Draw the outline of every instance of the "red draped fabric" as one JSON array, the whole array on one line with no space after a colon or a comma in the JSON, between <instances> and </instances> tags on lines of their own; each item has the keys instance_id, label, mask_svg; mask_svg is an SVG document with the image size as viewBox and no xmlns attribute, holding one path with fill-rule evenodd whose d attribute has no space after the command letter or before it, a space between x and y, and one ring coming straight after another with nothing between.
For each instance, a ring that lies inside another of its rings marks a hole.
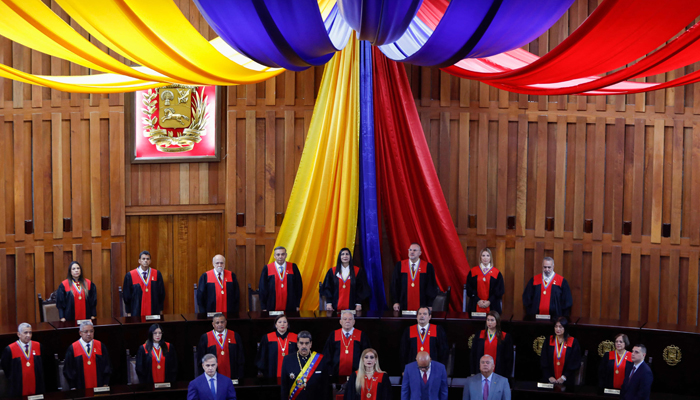
<instances>
[{"instance_id":1,"label":"red draped fabric","mask_svg":"<svg viewBox=\"0 0 700 400\"><path fill-rule=\"evenodd\" d=\"M452 289L450 302L453 309L461 309L461 288L470 269L460 242L440 185L421 125L404 66L388 59L377 49L373 47L374 105L378 196L380 200L393 258L399 260L406 257L406 251L414 241L422 246L422 258L433 264L439 286L445 291L449 285Z\"/></svg>"}]
</instances>

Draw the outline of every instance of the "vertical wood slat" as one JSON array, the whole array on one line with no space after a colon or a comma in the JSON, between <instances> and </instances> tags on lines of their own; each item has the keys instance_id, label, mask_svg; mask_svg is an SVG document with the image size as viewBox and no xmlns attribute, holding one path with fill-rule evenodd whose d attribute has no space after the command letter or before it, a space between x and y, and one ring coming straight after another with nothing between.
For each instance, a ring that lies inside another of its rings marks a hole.
<instances>
[{"instance_id":1,"label":"vertical wood slat","mask_svg":"<svg viewBox=\"0 0 700 400\"><path fill-rule=\"evenodd\" d=\"M681 243L681 224L683 192L683 144L684 134L683 121L677 120L674 125L673 138L672 186L671 213L671 230L670 243L677 245Z\"/></svg>"},{"instance_id":2,"label":"vertical wood slat","mask_svg":"<svg viewBox=\"0 0 700 400\"><path fill-rule=\"evenodd\" d=\"M687 286L687 298L686 305L687 303L686 316L686 325L698 325L698 305L699 291L698 284L700 280L699 270L698 266L700 257L700 252L696 251L691 251L689 255L688 277Z\"/></svg>"},{"instance_id":3,"label":"vertical wood slat","mask_svg":"<svg viewBox=\"0 0 700 400\"><path fill-rule=\"evenodd\" d=\"M431 100L431 73L430 68L426 67L420 67L421 78L420 80L421 84L420 89L420 105L424 107L430 106Z\"/></svg>"},{"instance_id":4,"label":"vertical wood slat","mask_svg":"<svg viewBox=\"0 0 700 400\"><path fill-rule=\"evenodd\" d=\"M272 77L265 81L265 105L270 106L274 106L276 103L276 77Z\"/></svg>"},{"instance_id":5,"label":"vertical wood slat","mask_svg":"<svg viewBox=\"0 0 700 400\"><path fill-rule=\"evenodd\" d=\"M678 323L679 301L679 291L680 287L679 283L680 261L680 251L677 249L670 250L669 265L667 285L665 289L665 296L662 297L667 301L661 303L661 308L665 317L664 323L674 324Z\"/></svg>"},{"instance_id":6,"label":"vertical wood slat","mask_svg":"<svg viewBox=\"0 0 700 400\"><path fill-rule=\"evenodd\" d=\"M0 248L0 271L3 271L0 274L0 291L4 294L8 293L8 284L7 273L5 273L7 270L7 257L5 248ZM4 295L0 297L0 322L4 325L10 325L9 313L11 302L8 295Z\"/></svg>"},{"instance_id":7,"label":"vertical wood slat","mask_svg":"<svg viewBox=\"0 0 700 400\"><path fill-rule=\"evenodd\" d=\"M225 207L226 221L226 232L231 233L236 233L237 229L236 220L237 188L238 184L238 180L236 176L237 155L236 124L236 119L237 113L234 109L227 112L226 147L226 203Z\"/></svg>"},{"instance_id":8,"label":"vertical wood slat","mask_svg":"<svg viewBox=\"0 0 700 400\"><path fill-rule=\"evenodd\" d=\"M521 239L516 239L515 241L514 280L514 293L523 293L526 282L525 281L525 250L524 241ZM523 305L521 296L514 296L514 310L522 310Z\"/></svg>"},{"instance_id":9,"label":"vertical wood slat","mask_svg":"<svg viewBox=\"0 0 700 400\"><path fill-rule=\"evenodd\" d=\"M246 233L255 233L256 219L255 221L256 211L256 206L255 167L256 145L255 135L256 135L256 111L246 111L246 186L245 190L246 196L246 209L245 214L246 218Z\"/></svg>"},{"instance_id":10,"label":"vertical wood slat","mask_svg":"<svg viewBox=\"0 0 700 400\"><path fill-rule=\"evenodd\" d=\"M507 210L508 176L508 114L499 114L498 125L498 146L497 189L496 214L496 235L506 235Z\"/></svg>"},{"instance_id":11,"label":"vertical wood slat","mask_svg":"<svg viewBox=\"0 0 700 400\"><path fill-rule=\"evenodd\" d=\"M110 152L109 156L110 186L110 214L111 236L124 236L126 231L125 208L125 153L124 148L125 138L123 126L124 113L114 111L109 113L109 132Z\"/></svg>"},{"instance_id":12,"label":"vertical wood slat","mask_svg":"<svg viewBox=\"0 0 700 400\"><path fill-rule=\"evenodd\" d=\"M632 198L636 200L632 202L631 223L631 241L637 243L641 242L642 238L643 199L644 197L644 172L645 130L644 119L635 119L634 137L633 158L633 167Z\"/></svg>"},{"instance_id":13,"label":"vertical wood slat","mask_svg":"<svg viewBox=\"0 0 700 400\"><path fill-rule=\"evenodd\" d=\"M620 314L621 287L622 251L622 246L612 246L611 260L609 270L610 270L609 287L609 302L603 304L603 308L608 310L608 318L615 319L619 319L623 318Z\"/></svg>"},{"instance_id":14,"label":"vertical wood slat","mask_svg":"<svg viewBox=\"0 0 700 400\"><path fill-rule=\"evenodd\" d=\"M283 204L285 204L285 211L290 197L295 175L294 158L295 148L294 150L295 113L292 109L285 111L285 124L284 141L285 145L284 154L285 159L284 163L284 199Z\"/></svg>"},{"instance_id":15,"label":"vertical wood slat","mask_svg":"<svg viewBox=\"0 0 700 400\"><path fill-rule=\"evenodd\" d=\"M640 297L641 285L641 247L632 247L630 255L630 280L629 303L629 314L628 319L632 321L639 321L641 317L640 309L641 305L640 303L641 299Z\"/></svg>"},{"instance_id":16,"label":"vertical wood slat","mask_svg":"<svg viewBox=\"0 0 700 400\"><path fill-rule=\"evenodd\" d=\"M470 114L467 112L461 112L459 115L459 150L461 155L459 158L459 172L458 217L457 230L459 234L466 234L468 226L468 207L470 166L469 160L470 150Z\"/></svg>"},{"instance_id":17,"label":"vertical wood slat","mask_svg":"<svg viewBox=\"0 0 700 400\"><path fill-rule=\"evenodd\" d=\"M51 292L51 288L47 290L48 286L45 281L46 262L45 255L45 246L34 246L34 294L42 294L43 298L47 298ZM34 307L29 310L35 310L34 321L40 321L39 311L38 307Z\"/></svg>"},{"instance_id":18,"label":"vertical wood slat","mask_svg":"<svg viewBox=\"0 0 700 400\"><path fill-rule=\"evenodd\" d=\"M6 175L9 174L9 166L4 163L0 163L0 243L6 242L7 238L7 227L8 217L6 211ZM9 147L9 143L7 143L7 139L9 139L9 134L6 134L4 126L0 126L0 149L5 149ZM0 103L3 102L2 96L3 92L0 91ZM0 312L0 324L3 320L1 310ZM0 50L0 59L3 53ZM0 79L0 81L4 81L4 79ZM0 269L1 272L5 269Z\"/></svg>"},{"instance_id":19,"label":"vertical wood slat","mask_svg":"<svg viewBox=\"0 0 700 400\"><path fill-rule=\"evenodd\" d=\"M97 316L105 316L109 315L108 309L109 299L110 301L108 294L110 293L109 284L105 284L102 262L102 258L101 243L92 243L90 248L92 269L92 281L96 284L98 289L97 310Z\"/></svg>"},{"instance_id":20,"label":"vertical wood slat","mask_svg":"<svg viewBox=\"0 0 700 400\"><path fill-rule=\"evenodd\" d=\"M652 177L651 202L651 243L661 243L662 210L663 192L663 168L664 146L664 120L658 119L654 121L653 142Z\"/></svg>"},{"instance_id":21,"label":"vertical wood slat","mask_svg":"<svg viewBox=\"0 0 700 400\"><path fill-rule=\"evenodd\" d=\"M590 303L590 318L601 318L601 302L602 268L602 245L598 243L594 243L592 246L591 265L591 280Z\"/></svg>"},{"instance_id":22,"label":"vertical wood slat","mask_svg":"<svg viewBox=\"0 0 700 400\"><path fill-rule=\"evenodd\" d=\"M72 233L72 238L78 238L82 237L83 227L83 216L82 218L83 199L82 195L84 182L82 181L80 172L83 171L84 159L87 155L83 152L81 148L86 139L83 131L79 112L72 112L70 115L70 140L71 154L70 158L71 166L71 211Z\"/></svg>"},{"instance_id":23,"label":"vertical wood slat","mask_svg":"<svg viewBox=\"0 0 700 400\"><path fill-rule=\"evenodd\" d=\"M276 124L275 111L268 111L266 115L265 159L265 187L264 191L265 199L264 210L265 214L264 223L266 233L275 233L275 202L276 204L275 184L277 173L275 161L276 159Z\"/></svg>"},{"instance_id":24,"label":"vertical wood slat","mask_svg":"<svg viewBox=\"0 0 700 400\"><path fill-rule=\"evenodd\" d=\"M440 98L439 103L440 107L449 107L451 103L451 75L443 71L440 71Z\"/></svg>"},{"instance_id":25,"label":"vertical wood slat","mask_svg":"<svg viewBox=\"0 0 700 400\"><path fill-rule=\"evenodd\" d=\"M31 50L31 73L35 75L42 75L42 53L36 50ZM43 88L38 85L31 85L31 92L32 100L31 104L33 108L41 108L43 104L42 94Z\"/></svg>"},{"instance_id":26,"label":"vertical wood slat","mask_svg":"<svg viewBox=\"0 0 700 400\"><path fill-rule=\"evenodd\" d=\"M487 215L488 199L485 194L487 189L488 183L488 114L482 112L479 116L478 137L478 158L477 175L478 187L484 192L476 198L476 209L477 235L485 235L487 232Z\"/></svg>"},{"instance_id":27,"label":"vertical wood slat","mask_svg":"<svg viewBox=\"0 0 700 400\"><path fill-rule=\"evenodd\" d=\"M29 299L28 300L29 293L27 293L27 288L28 278L26 258L26 247L16 247L15 250L16 297L14 302L16 305L27 304ZM29 309L25 306L16 307L17 319L21 321L28 321L28 311L33 309Z\"/></svg>"},{"instance_id":28,"label":"vertical wood slat","mask_svg":"<svg viewBox=\"0 0 700 400\"><path fill-rule=\"evenodd\" d=\"M593 193L604 193L605 183L605 163L601 160L605 160L605 134L606 126L604 118L600 117L596 119L594 142L595 153L592 158L597 161L594 166L593 189ZM605 202L601 200L593 202L593 223L592 240L602 241L604 217L604 206Z\"/></svg>"},{"instance_id":29,"label":"vertical wood slat","mask_svg":"<svg viewBox=\"0 0 700 400\"><path fill-rule=\"evenodd\" d=\"M547 179L548 164L547 160L548 144L548 124L546 115L538 115L537 133L538 137L537 142L536 183L535 221L535 231L534 236L539 238L544 237L545 232ZM537 96L541 98L545 96Z\"/></svg>"},{"instance_id":30,"label":"vertical wood slat","mask_svg":"<svg viewBox=\"0 0 700 400\"><path fill-rule=\"evenodd\" d=\"M470 95L471 81L467 79L459 79L459 87L460 91L459 98L459 107L470 107Z\"/></svg>"},{"instance_id":31,"label":"vertical wood slat","mask_svg":"<svg viewBox=\"0 0 700 400\"><path fill-rule=\"evenodd\" d=\"M691 156L690 164L692 168L687 172L691 174L690 197L691 205L688 232L689 230L689 243L693 246L700 246L700 156L700 124L694 122L692 126L692 139L690 156ZM700 87L698 83L695 87Z\"/></svg>"},{"instance_id":32,"label":"vertical wood slat","mask_svg":"<svg viewBox=\"0 0 700 400\"><path fill-rule=\"evenodd\" d=\"M112 315L119 315L120 300L119 297L118 286L121 286L124 277L127 271L126 262L126 242L112 242L110 249L111 281L111 301L112 307L111 311Z\"/></svg>"},{"instance_id":33,"label":"vertical wood slat","mask_svg":"<svg viewBox=\"0 0 700 400\"><path fill-rule=\"evenodd\" d=\"M43 240L45 228L45 203L47 200L45 194L48 183L49 163L50 161L45 152L46 146L51 143L44 138L42 116L39 112L32 115L32 160L34 164L32 178L34 182L34 240ZM4 209L4 205L0 204L0 209Z\"/></svg>"},{"instance_id":34,"label":"vertical wood slat","mask_svg":"<svg viewBox=\"0 0 700 400\"><path fill-rule=\"evenodd\" d=\"M574 171L574 194L573 239L583 239L584 209L585 168L586 158L586 117L577 117L575 137L576 147Z\"/></svg>"},{"instance_id":35,"label":"vertical wood slat","mask_svg":"<svg viewBox=\"0 0 700 400\"><path fill-rule=\"evenodd\" d=\"M562 238L564 233L566 190L566 164L567 142L567 124L565 115L557 117L557 124L555 140L556 142L555 185L554 216L554 238Z\"/></svg>"},{"instance_id":36,"label":"vertical wood slat","mask_svg":"<svg viewBox=\"0 0 700 400\"><path fill-rule=\"evenodd\" d=\"M612 162L611 166L612 170L611 174L612 180L610 187L612 191L611 196L612 200L610 213L612 226L612 236L611 234L612 241L622 241L623 201L624 188L622 184L624 177L624 161L625 151L624 147L625 133L625 122L624 118L616 118L613 132L612 145L608 150L611 154ZM621 99L625 96L617 96Z\"/></svg>"},{"instance_id":37,"label":"vertical wood slat","mask_svg":"<svg viewBox=\"0 0 700 400\"><path fill-rule=\"evenodd\" d=\"M32 161L25 158L25 148L27 145L28 136L24 131L24 126L23 115L16 113L13 117L13 138L14 144L13 148L14 154L14 191L15 241L25 241L24 220L31 218L26 218L25 211L31 215L31 210L25 210L25 185L29 184L25 178L26 170L32 167L28 164Z\"/></svg>"},{"instance_id":38,"label":"vertical wood slat","mask_svg":"<svg viewBox=\"0 0 700 400\"><path fill-rule=\"evenodd\" d=\"M101 218L102 214L101 207L101 173L100 169L101 165L100 142L100 112L91 112L89 122L89 141L90 149L89 154L90 176L90 187L91 233L92 237L101 237Z\"/></svg>"},{"instance_id":39,"label":"vertical wood slat","mask_svg":"<svg viewBox=\"0 0 700 400\"><path fill-rule=\"evenodd\" d=\"M527 168L528 162L527 158L528 150L528 116L521 113L518 117L518 139L516 179L516 236L525 236L526 224L527 188Z\"/></svg>"},{"instance_id":40,"label":"vertical wood slat","mask_svg":"<svg viewBox=\"0 0 700 400\"><path fill-rule=\"evenodd\" d=\"M649 285L648 308L648 312L647 321L652 322L659 322L659 312L660 290L660 250L657 246L650 249L649 276Z\"/></svg>"}]
</instances>

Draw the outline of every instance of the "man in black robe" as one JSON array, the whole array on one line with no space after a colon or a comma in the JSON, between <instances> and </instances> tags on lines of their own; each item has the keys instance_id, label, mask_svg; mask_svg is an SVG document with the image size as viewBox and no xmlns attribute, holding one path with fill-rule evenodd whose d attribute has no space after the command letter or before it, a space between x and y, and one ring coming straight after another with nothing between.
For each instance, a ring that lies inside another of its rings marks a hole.
<instances>
[{"instance_id":1,"label":"man in black robe","mask_svg":"<svg viewBox=\"0 0 700 400\"><path fill-rule=\"evenodd\" d=\"M203 334L200 338L197 348L197 359L201 360L205 354L212 354L217 357L218 371L219 373L232 379L237 379L243 377L244 371L244 351L242 341L240 335L236 332L226 329L227 323L226 317L221 313L217 313L213 318L212 324L214 329ZM199 363L198 365L199 373L203 372Z\"/></svg>"},{"instance_id":2,"label":"man in black robe","mask_svg":"<svg viewBox=\"0 0 700 400\"><path fill-rule=\"evenodd\" d=\"M290 400L293 398L297 400L329 400L332 398L332 389L328 377L327 366L325 358L322 354L311 351L312 343L312 335L307 331L303 331L298 334L298 349L297 353L285 356L282 366L281 379L281 400ZM306 373L300 373L303 369Z\"/></svg>"},{"instance_id":3,"label":"man in black robe","mask_svg":"<svg viewBox=\"0 0 700 400\"><path fill-rule=\"evenodd\" d=\"M568 282L562 277L554 272L554 260L550 257L543 258L543 272L530 279L525 288L522 296L524 308L527 315L550 315L555 318L561 316L570 316L573 300L571 292Z\"/></svg>"},{"instance_id":4,"label":"man in black robe","mask_svg":"<svg viewBox=\"0 0 700 400\"><path fill-rule=\"evenodd\" d=\"M263 311L299 311L300 304L303 293L303 284L301 275L296 264L286 262L287 253L285 247L279 246L274 249L273 256L276 261L265 266L262 270L259 283L259 295Z\"/></svg>"},{"instance_id":5,"label":"man in black robe","mask_svg":"<svg viewBox=\"0 0 700 400\"><path fill-rule=\"evenodd\" d=\"M419 307L429 307L432 311L432 304L438 292L438 288L433 265L426 261L419 259L422 252L420 245L416 243L412 243L408 250L408 260L403 260L395 265L392 277L390 289L391 299L394 311L407 310L418 310Z\"/></svg>"},{"instance_id":6,"label":"man in black robe","mask_svg":"<svg viewBox=\"0 0 700 400\"><path fill-rule=\"evenodd\" d=\"M158 315L163 313L165 294L165 288L162 276L160 272L150 267L151 261L151 254L147 251L142 251L139 256L139 267L127 273L124 279L123 286L123 294L126 316Z\"/></svg>"},{"instance_id":7,"label":"man in black robe","mask_svg":"<svg viewBox=\"0 0 700 400\"><path fill-rule=\"evenodd\" d=\"M18 397L45 393L44 372L44 365L42 361L43 349L39 342L31 341L32 333L32 328L30 324L26 323L21 323L18 327L17 333L19 340L7 346L4 350L0 359L0 364L9 382L8 395L11 397Z\"/></svg>"},{"instance_id":8,"label":"man in black robe","mask_svg":"<svg viewBox=\"0 0 700 400\"><path fill-rule=\"evenodd\" d=\"M323 353L329 367L329 374L336 376L349 376L358 369L362 352L366 349L371 347L368 336L359 330L354 328L355 322L353 313L347 310L341 312L340 324L342 328L335 331L329 335L324 348Z\"/></svg>"},{"instance_id":9,"label":"man in black robe","mask_svg":"<svg viewBox=\"0 0 700 400\"><path fill-rule=\"evenodd\" d=\"M429 352L431 359L446 365L448 357L448 346L446 334L442 327L429 323L431 316L431 310L426 307L421 307L417 312L417 320L418 324L407 328L403 333L400 346L401 352L401 361L405 365L415 361L417 354L422 351Z\"/></svg>"},{"instance_id":10,"label":"man in black robe","mask_svg":"<svg viewBox=\"0 0 700 400\"><path fill-rule=\"evenodd\" d=\"M68 347L66 352L63 373L69 384L70 388L81 389L108 386L112 370L111 364L107 348L101 342L94 339L94 328L92 322L88 320L81 322L79 334L81 338Z\"/></svg>"},{"instance_id":11,"label":"man in black robe","mask_svg":"<svg viewBox=\"0 0 700 400\"><path fill-rule=\"evenodd\" d=\"M197 302L201 313L217 312L228 313L235 313L239 312L240 292L239 284L235 274L230 271L225 270L225 258L221 255L216 255L213 259L213 270L208 271L200 277L197 289Z\"/></svg>"}]
</instances>

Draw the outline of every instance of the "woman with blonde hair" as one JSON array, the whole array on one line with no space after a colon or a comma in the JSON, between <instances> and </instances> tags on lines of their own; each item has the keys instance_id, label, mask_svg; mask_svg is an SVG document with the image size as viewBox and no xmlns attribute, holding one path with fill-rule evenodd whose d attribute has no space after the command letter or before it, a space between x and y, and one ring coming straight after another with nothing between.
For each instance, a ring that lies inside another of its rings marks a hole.
<instances>
[{"instance_id":1,"label":"woman with blonde hair","mask_svg":"<svg viewBox=\"0 0 700 400\"><path fill-rule=\"evenodd\" d=\"M377 351L371 348L367 348L362 352L361 357L362 363L359 369L355 373L351 375L346 386L345 396L345 400L356 400L365 399L373 400L377 399L382 400L389 400L392 398L390 378L387 373L380 369Z\"/></svg>"},{"instance_id":2,"label":"woman with blonde hair","mask_svg":"<svg viewBox=\"0 0 700 400\"><path fill-rule=\"evenodd\" d=\"M479 254L479 264L473 267L469 272L466 280L467 288L467 295L469 299L468 312L480 312L487 313L492 310L502 314L501 301L505 291L503 276L499 270L494 267L492 253L490 249L484 247Z\"/></svg>"}]
</instances>

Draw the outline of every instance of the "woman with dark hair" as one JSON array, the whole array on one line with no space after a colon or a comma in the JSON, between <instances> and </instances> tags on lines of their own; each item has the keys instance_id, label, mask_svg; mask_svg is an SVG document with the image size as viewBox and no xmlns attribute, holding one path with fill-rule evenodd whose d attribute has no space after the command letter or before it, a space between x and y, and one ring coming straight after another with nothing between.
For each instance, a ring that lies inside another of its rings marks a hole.
<instances>
[{"instance_id":1,"label":"woman with dark hair","mask_svg":"<svg viewBox=\"0 0 700 400\"><path fill-rule=\"evenodd\" d=\"M499 313L493 310L488 313L486 320L485 330L483 330L473 340L471 351L471 373L476 374L480 373L480 368L479 364L481 357L487 354L493 358L495 365L495 373L507 378L511 377L513 369L513 341L512 336L501 330L501 321Z\"/></svg>"},{"instance_id":2,"label":"woman with dark hair","mask_svg":"<svg viewBox=\"0 0 700 400\"><path fill-rule=\"evenodd\" d=\"M296 354L297 350L297 334L288 331L288 321L286 316L282 314L276 317L274 324L276 331L266 334L261 338L256 358L256 365L265 377L269 378L280 377L281 373L282 361L285 356L291 354Z\"/></svg>"},{"instance_id":3,"label":"woman with dark hair","mask_svg":"<svg viewBox=\"0 0 700 400\"><path fill-rule=\"evenodd\" d=\"M162 340L163 334L162 327L158 324L152 324L149 329L149 335L147 341L137 349L136 364L136 370L140 383L145 383L150 384L168 382L175 382L177 375L177 357L173 346L169 343Z\"/></svg>"},{"instance_id":4,"label":"woman with dark hair","mask_svg":"<svg viewBox=\"0 0 700 400\"><path fill-rule=\"evenodd\" d=\"M59 286L56 292L56 305L59 312L59 317L61 321L68 321L88 319L94 319L96 315L97 290L96 287L89 279L84 278L82 267L77 261L72 261L69 265L67 277Z\"/></svg>"},{"instance_id":5,"label":"woman with dark hair","mask_svg":"<svg viewBox=\"0 0 700 400\"><path fill-rule=\"evenodd\" d=\"M351 252L348 248L344 248L339 251L336 267L330 268L326 275L321 290L326 299L326 311L354 309L358 311L362 309L362 304L369 299L370 291L365 270L353 265Z\"/></svg>"},{"instance_id":6,"label":"woman with dark hair","mask_svg":"<svg viewBox=\"0 0 700 400\"><path fill-rule=\"evenodd\" d=\"M543 380L546 382L562 384L569 380L573 380L576 373L579 370L581 357L579 344L577 340L568 333L568 321L566 317L560 317L555 320L554 329L555 335L550 336L549 340L544 342L541 352L541 365Z\"/></svg>"},{"instance_id":7,"label":"woman with dark hair","mask_svg":"<svg viewBox=\"0 0 700 400\"><path fill-rule=\"evenodd\" d=\"M491 250L487 248L483 248L479 254L480 260L479 265L473 267L469 272L466 280L467 288L467 295L469 299L468 312L488 312L492 310L502 313L501 302L505 291L503 275L494 267Z\"/></svg>"},{"instance_id":8,"label":"woman with dark hair","mask_svg":"<svg viewBox=\"0 0 700 400\"><path fill-rule=\"evenodd\" d=\"M599 368L599 375L598 386L601 388L609 388L620 389L625 377L629 375L634 365L631 358L632 353L625 350L630 344L627 335L621 333L615 336L614 341L615 350L605 353L601 361Z\"/></svg>"},{"instance_id":9,"label":"woman with dark hair","mask_svg":"<svg viewBox=\"0 0 700 400\"><path fill-rule=\"evenodd\" d=\"M379 363L377 351L372 348L366 348L361 355L362 366L354 373L350 375L346 388L344 400L350 400L370 399L389 400L392 398L391 383L388 373L381 370Z\"/></svg>"}]
</instances>

